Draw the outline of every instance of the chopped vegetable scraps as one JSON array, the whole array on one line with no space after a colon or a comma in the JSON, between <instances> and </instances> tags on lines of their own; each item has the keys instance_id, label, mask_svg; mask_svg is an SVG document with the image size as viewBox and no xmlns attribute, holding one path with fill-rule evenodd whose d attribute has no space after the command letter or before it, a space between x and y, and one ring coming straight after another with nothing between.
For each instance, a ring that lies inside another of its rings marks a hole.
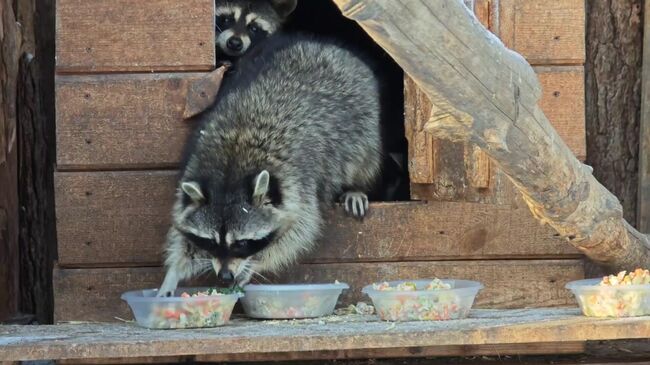
<instances>
[{"instance_id":1,"label":"chopped vegetable scraps","mask_svg":"<svg viewBox=\"0 0 650 365\"><path fill-rule=\"evenodd\" d=\"M179 298L191 299L187 301L170 302L154 304L149 317L149 327L153 328L166 329L196 328L221 326L229 320L232 310L238 297L231 294L238 293L237 289L210 289L190 294L184 291Z\"/></svg>"},{"instance_id":2,"label":"chopped vegetable scraps","mask_svg":"<svg viewBox=\"0 0 650 365\"><path fill-rule=\"evenodd\" d=\"M467 315L471 306L471 301L468 306L464 301L466 298L448 290L453 286L436 278L422 288L418 288L415 282L403 282L393 286L386 282L372 285L375 290L388 293L374 296L373 300L377 313L383 320L398 321L429 320L445 320L463 318Z\"/></svg>"},{"instance_id":3,"label":"chopped vegetable scraps","mask_svg":"<svg viewBox=\"0 0 650 365\"><path fill-rule=\"evenodd\" d=\"M373 289L380 291L414 291L418 290L417 285L412 282L402 282L392 288L388 282L384 282L379 284L373 284ZM435 278L423 289L426 290L450 289L451 285L445 283L439 279Z\"/></svg>"},{"instance_id":4,"label":"chopped vegetable scraps","mask_svg":"<svg viewBox=\"0 0 650 365\"><path fill-rule=\"evenodd\" d=\"M615 275L604 276L600 284L600 285L605 286L628 285L643 285L650 284L650 270L644 270L639 268L632 272L622 271Z\"/></svg>"},{"instance_id":5,"label":"chopped vegetable scraps","mask_svg":"<svg viewBox=\"0 0 650 365\"><path fill-rule=\"evenodd\" d=\"M586 287L576 290L576 294L581 304L584 314L588 316L599 317L628 317L650 315L650 274L649 270L637 269L635 271L628 273L624 270L616 275L605 276L601 281L597 287ZM649 285L648 288L640 288L630 287L633 285Z\"/></svg>"}]
</instances>

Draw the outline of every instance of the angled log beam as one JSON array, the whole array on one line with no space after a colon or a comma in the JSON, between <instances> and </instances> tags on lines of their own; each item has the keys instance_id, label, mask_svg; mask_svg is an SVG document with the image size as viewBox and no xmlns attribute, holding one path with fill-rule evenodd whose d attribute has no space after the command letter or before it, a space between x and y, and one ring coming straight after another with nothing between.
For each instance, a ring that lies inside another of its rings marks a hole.
<instances>
[{"instance_id":1,"label":"angled log beam","mask_svg":"<svg viewBox=\"0 0 650 365\"><path fill-rule=\"evenodd\" d=\"M437 0L333 0L347 17L356 21L394 58L436 105L435 113L423 129L437 137L458 141L469 141L484 150L509 177L521 192L536 218L549 225L594 261L612 269L632 269L636 267L650 267L650 244L648 238L631 227L623 218L621 203L593 177L590 168L579 162L557 134L538 105L541 93L540 84L530 65L518 54L506 48L499 39L487 31L461 1Z\"/></svg>"}]
</instances>

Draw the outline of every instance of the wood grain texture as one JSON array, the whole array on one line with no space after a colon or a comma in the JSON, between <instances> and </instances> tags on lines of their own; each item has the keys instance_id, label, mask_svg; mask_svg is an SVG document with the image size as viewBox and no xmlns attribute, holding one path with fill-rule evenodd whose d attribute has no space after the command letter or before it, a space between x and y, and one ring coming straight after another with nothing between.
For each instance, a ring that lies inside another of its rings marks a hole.
<instances>
[{"instance_id":1,"label":"wood grain texture","mask_svg":"<svg viewBox=\"0 0 650 365\"><path fill-rule=\"evenodd\" d=\"M215 55L214 28L214 0L151 0L147 1L133 0L58 0L56 10L56 62L57 72L116 72L135 71L144 72L180 70L189 71L210 71L214 66Z\"/></svg>"},{"instance_id":2,"label":"wood grain texture","mask_svg":"<svg viewBox=\"0 0 650 365\"><path fill-rule=\"evenodd\" d=\"M524 56L528 62L534 65L565 64L583 64L585 59L585 0L577 0L532 1L528 0L498 0L498 26L493 31L498 35L508 48L512 49Z\"/></svg>"},{"instance_id":3,"label":"wood grain texture","mask_svg":"<svg viewBox=\"0 0 650 365\"><path fill-rule=\"evenodd\" d=\"M21 47L21 31L20 26L15 17L15 10L13 2L8 0L0 0L0 67L0 322L16 315L19 308L19 223L17 131L18 126L17 105L17 85L19 81L19 61L22 54Z\"/></svg>"},{"instance_id":4,"label":"wood grain texture","mask_svg":"<svg viewBox=\"0 0 650 365\"><path fill-rule=\"evenodd\" d=\"M384 263L339 264L308 264L300 265L279 276L280 282L308 282L315 283L330 282L335 279L349 284L351 289L341 295L340 300L345 305L363 300L368 301L367 297L360 292L365 285L385 280L400 280L438 277L443 278L462 278L482 282L486 287L477 295L476 306L480 308L514 308L568 306L574 305L576 299L563 287L567 282L584 278L584 273L582 260L510 260L506 261L494 260L478 261L427 261ZM512 278L525 278L523 281Z\"/></svg>"},{"instance_id":5,"label":"wood grain texture","mask_svg":"<svg viewBox=\"0 0 650 365\"><path fill-rule=\"evenodd\" d=\"M650 30L650 1L645 1L644 18L643 26L644 30L643 39L643 56L641 88L642 96L641 100L639 141L638 176L637 222L637 226L640 231L646 233L650 233Z\"/></svg>"},{"instance_id":6,"label":"wood grain texture","mask_svg":"<svg viewBox=\"0 0 650 365\"><path fill-rule=\"evenodd\" d=\"M425 124L424 129L438 138L459 142L470 141L487 153L507 175L521 193L536 218L549 225L595 262L613 271L650 266L650 237L639 233L623 219L622 208L618 199L596 180L589 169L576 158L551 125L538 104L542 91L534 71L522 56L507 49L477 22L461 2L435 1L374 0L371 4L363 0L334 0L346 16L358 22L371 36L415 81L441 111ZM419 37L426 32L430 37Z\"/></svg>"},{"instance_id":7,"label":"wood grain texture","mask_svg":"<svg viewBox=\"0 0 650 365\"><path fill-rule=\"evenodd\" d=\"M183 117L188 87L205 74L187 73L161 74L98 75L94 76L58 76L56 80L57 160L58 170L81 169L101 169L147 167L169 167L177 165L184 143L193 123L184 121Z\"/></svg>"},{"instance_id":8,"label":"wood grain texture","mask_svg":"<svg viewBox=\"0 0 650 365\"><path fill-rule=\"evenodd\" d=\"M639 148L640 109L643 104L641 98L643 48L643 0L602 0L600 1L586 1L587 9L586 111L587 129L587 164L593 167L595 177L620 200L623 211L623 217L632 224L637 223L637 206L640 165Z\"/></svg>"},{"instance_id":9,"label":"wood grain texture","mask_svg":"<svg viewBox=\"0 0 650 365\"><path fill-rule=\"evenodd\" d=\"M584 161L586 157L585 107L584 70L583 66L553 66L549 67L534 67L542 88L542 96L539 104L541 109L547 116L550 122L563 140L579 160Z\"/></svg>"},{"instance_id":10,"label":"wood grain texture","mask_svg":"<svg viewBox=\"0 0 650 365\"><path fill-rule=\"evenodd\" d=\"M409 140L409 171L411 179L411 194L413 199L452 201L465 201L507 204L511 204L518 194L512 184L499 169L490 162L488 157L475 145L435 139L431 134L424 131L423 126L436 110L427 97L410 78L405 77L405 118L407 139ZM584 74L582 66L534 67L543 89L540 106L562 139L580 160L584 160L586 156Z\"/></svg>"},{"instance_id":11,"label":"wood grain texture","mask_svg":"<svg viewBox=\"0 0 650 365\"><path fill-rule=\"evenodd\" d=\"M477 297L477 306L484 308L504 308L561 306L574 305L574 299L564 286L569 281L584 278L582 260L513 260L509 261L489 260L485 261L429 261L382 263L316 264L301 264L274 278L273 282L332 282L336 280L350 284L350 289L341 296L340 304L345 305L368 299L360 293L363 286L381 280L415 278L448 277L478 280L486 286ZM165 274L163 268L155 267L134 268L76 269L55 269L54 289L55 297L55 321L115 321L117 317L125 319L132 318L128 306L120 300L120 295L125 291L159 287ZM209 285L214 282L213 275L195 279L185 285Z\"/></svg>"},{"instance_id":12,"label":"wood grain texture","mask_svg":"<svg viewBox=\"0 0 650 365\"><path fill-rule=\"evenodd\" d=\"M279 361L308 361L329 360L338 363L345 360L360 359L374 359L367 364L374 364L376 359L407 359L433 357L509 356L578 354L584 352L584 342L562 342L558 343L499 344L489 345L456 345L421 347L380 348L345 350L315 351L285 352L257 353L247 353L212 355L189 355L173 357L124 358L114 359L107 358L99 359L59 360L56 365L116 365L178 363L203 363L248 362L270 364Z\"/></svg>"},{"instance_id":13,"label":"wood grain texture","mask_svg":"<svg viewBox=\"0 0 650 365\"><path fill-rule=\"evenodd\" d=\"M224 75L227 70L227 66L222 66L207 74L201 78L192 82L188 88L183 116L184 119L189 119L201 113L214 104L223 79Z\"/></svg>"},{"instance_id":14,"label":"wood grain texture","mask_svg":"<svg viewBox=\"0 0 650 365\"><path fill-rule=\"evenodd\" d=\"M540 225L530 215L524 205L514 206L445 202L414 203L376 203L371 205L370 214L363 223L345 216L340 208L329 213L319 248L304 260L311 262L396 261L402 260L482 258L577 257L578 252L556 237L553 231ZM56 198L59 264L65 267L158 265L161 261L161 254L165 236L170 223L170 213L174 195L176 173L172 171L134 171L130 172L72 172L56 174Z\"/></svg>"},{"instance_id":15,"label":"wood grain texture","mask_svg":"<svg viewBox=\"0 0 650 365\"><path fill-rule=\"evenodd\" d=\"M29 326L0 326L0 335L5 340L0 355L1 361L22 360L101 358L137 358L194 355L206 355L308 351L355 350L403 347L460 346L560 342L611 339L650 338L650 320L643 318L601 320L581 316L576 309L524 309L520 310L474 310L469 319L454 321L397 323L392 326L373 317L351 316L342 321L319 324L317 320L268 322L237 320L224 327L211 330L189 330L160 332L137 327L132 324L71 324L45 327Z\"/></svg>"}]
</instances>

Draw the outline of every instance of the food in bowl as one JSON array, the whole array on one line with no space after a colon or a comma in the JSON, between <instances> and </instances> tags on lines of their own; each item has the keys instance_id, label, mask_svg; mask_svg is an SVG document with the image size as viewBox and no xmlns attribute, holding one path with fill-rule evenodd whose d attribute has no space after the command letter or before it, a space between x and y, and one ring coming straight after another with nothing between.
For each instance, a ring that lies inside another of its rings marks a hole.
<instances>
[{"instance_id":1,"label":"food in bowl","mask_svg":"<svg viewBox=\"0 0 650 365\"><path fill-rule=\"evenodd\" d=\"M222 326L229 320L236 302L243 295L240 289L187 288L179 289L170 297L156 297L157 289L126 292L122 295L122 299L127 301L133 312L137 323L144 327L155 329L169 329L202 328Z\"/></svg>"},{"instance_id":2,"label":"food in bowl","mask_svg":"<svg viewBox=\"0 0 650 365\"><path fill-rule=\"evenodd\" d=\"M242 305L247 316L258 319L294 319L323 317L333 313L342 290L350 288L347 284L337 282L332 284L277 285L267 285L249 284L244 287L245 295L242 299Z\"/></svg>"},{"instance_id":3,"label":"food in bowl","mask_svg":"<svg viewBox=\"0 0 650 365\"><path fill-rule=\"evenodd\" d=\"M382 320L397 321L448 320L466 318L473 304L476 295L483 286L479 282L463 280L442 280L437 279L429 280L396 281L371 284L363 288L362 292L368 295L371 299L378 315Z\"/></svg>"},{"instance_id":4,"label":"food in bowl","mask_svg":"<svg viewBox=\"0 0 650 365\"><path fill-rule=\"evenodd\" d=\"M584 315L592 317L629 317L650 315L650 270L637 269L631 272L622 271L615 275L606 276L601 279L589 279L574 281L567 284L566 288L574 293Z\"/></svg>"}]
</instances>

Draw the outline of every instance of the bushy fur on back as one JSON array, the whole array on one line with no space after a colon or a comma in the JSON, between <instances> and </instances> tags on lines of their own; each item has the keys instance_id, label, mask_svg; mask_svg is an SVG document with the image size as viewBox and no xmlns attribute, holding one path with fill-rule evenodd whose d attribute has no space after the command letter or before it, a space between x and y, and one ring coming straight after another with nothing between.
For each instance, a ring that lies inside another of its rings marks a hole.
<instances>
[{"instance_id":1,"label":"bushy fur on back","mask_svg":"<svg viewBox=\"0 0 650 365\"><path fill-rule=\"evenodd\" d=\"M202 121L188 146L176 203L173 212L174 224L170 231L166 261L168 274L160 292L174 289L178 281L204 270L207 262L219 273L226 267L233 271L239 284L248 282L251 272L275 271L294 262L300 254L311 249L319 237L322 221L321 210L346 193L353 194L367 192L375 181L380 169L381 151L378 84L371 69L352 52L329 41L302 35L276 35L241 58L235 72L225 81L217 103L201 117ZM270 235L263 249L250 256L224 260L199 248L184 237L181 231L212 239L214 243L231 249L242 239L250 249L250 244ZM202 194L195 194L205 207L200 219L189 219L189 211L199 205L182 188L184 183L194 182ZM258 189L265 198L256 198Z\"/></svg>"}]
</instances>

